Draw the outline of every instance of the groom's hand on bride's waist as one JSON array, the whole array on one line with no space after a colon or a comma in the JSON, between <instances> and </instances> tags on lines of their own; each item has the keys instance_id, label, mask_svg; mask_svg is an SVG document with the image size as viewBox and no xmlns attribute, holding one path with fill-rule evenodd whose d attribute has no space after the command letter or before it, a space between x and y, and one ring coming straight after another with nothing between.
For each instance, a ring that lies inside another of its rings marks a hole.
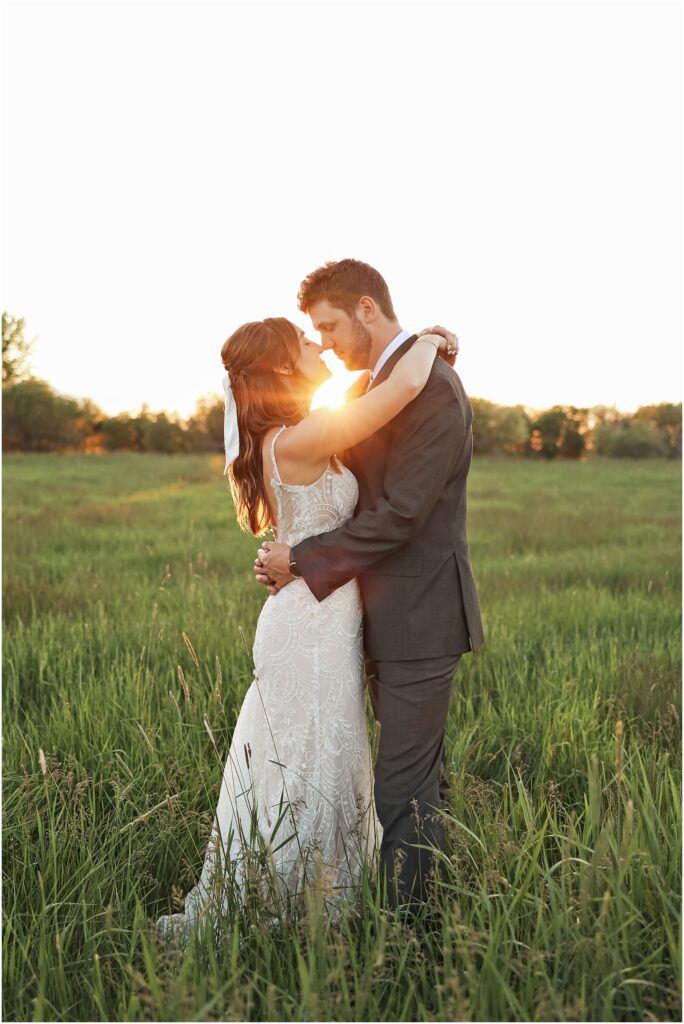
<instances>
[{"instance_id":1,"label":"groom's hand on bride's waist","mask_svg":"<svg viewBox=\"0 0 684 1024\"><path fill-rule=\"evenodd\" d=\"M268 588L270 594L274 595L295 578L290 571L290 546L276 542L264 542L254 563L255 580Z\"/></svg>"}]
</instances>

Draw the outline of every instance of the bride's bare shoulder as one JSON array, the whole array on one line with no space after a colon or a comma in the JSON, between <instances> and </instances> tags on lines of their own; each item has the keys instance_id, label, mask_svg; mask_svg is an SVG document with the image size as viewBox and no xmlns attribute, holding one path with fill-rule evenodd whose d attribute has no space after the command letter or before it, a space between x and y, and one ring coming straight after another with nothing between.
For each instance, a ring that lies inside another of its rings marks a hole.
<instances>
[{"instance_id":1,"label":"bride's bare shoulder","mask_svg":"<svg viewBox=\"0 0 684 1024\"><path fill-rule=\"evenodd\" d=\"M261 446L262 462L266 473L272 472L272 463L273 443L279 433L284 432L280 426L274 426L266 431L263 436ZM279 445L275 446L279 449Z\"/></svg>"},{"instance_id":2,"label":"bride's bare shoulder","mask_svg":"<svg viewBox=\"0 0 684 1024\"><path fill-rule=\"evenodd\" d=\"M298 485L305 485L315 482L324 470L329 460L327 456L323 458L312 453L304 432L298 429L301 424L297 424L284 429L278 438L276 446L276 455L279 472L283 482ZM319 417L323 410L318 410L310 414L306 419L310 422ZM278 433L274 431L268 444L269 452L273 437ZM264 444L268 441L265 435Z\"/></svg>"},{"instance_id":3,"label":"bride's bare shoulder","mask_svg":"<svg viewBox=\"0 0 684 1024\"><path fill-rule=\"evenodd\" d=\"M287 428L280 426L274 426L267 429L262 438L262 452L270 454L270 452L273 441L280 432L284 433Z\"/></svg>"}]
</instances>

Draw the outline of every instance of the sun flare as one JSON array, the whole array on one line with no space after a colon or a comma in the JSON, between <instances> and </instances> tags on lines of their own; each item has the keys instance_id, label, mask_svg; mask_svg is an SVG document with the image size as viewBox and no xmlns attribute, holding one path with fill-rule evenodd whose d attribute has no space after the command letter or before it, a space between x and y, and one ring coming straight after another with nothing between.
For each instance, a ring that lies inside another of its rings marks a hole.
<instances>
[{"instance_id":1,"label":"sun flare","mask_svg":"<svg viewBox=\"0 0 684 1024\"><path fill-rule=\"evenodd\" d=\"M340 408L344 405L346 392L358 377L360 373L347 370L341 360L331 354L326 353L323 357L333 375L315 392L311 405L312 410L320 408Z\"/></svg>"}]
</instances>

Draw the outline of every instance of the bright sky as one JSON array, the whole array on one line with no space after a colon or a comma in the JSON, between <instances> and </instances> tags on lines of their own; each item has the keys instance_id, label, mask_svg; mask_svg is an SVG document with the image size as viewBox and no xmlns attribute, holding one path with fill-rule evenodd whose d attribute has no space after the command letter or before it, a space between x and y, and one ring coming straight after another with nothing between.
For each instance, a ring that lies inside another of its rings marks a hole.
<instances>
[{"instance_id":1,"label":"bright sky","mask_svg":"<svg viewBox=\"0 0 684 1024\"><path fill-rule=\"evenodd\" d=\"M221 391L220 344L243 321L282 314L309 328L295 304L300 278L325 260L353 256L373 264L387 279L402 326L412 330L443 322L460 338L459 372L470 395L529 406L615 404L626 411L646 402L681 400L682 278L682 6L677 3L488 3L98 3L4 4L4 309L26 318L28 337L38 335L33 369L66 394L91 397L109 413L147 404L188 414L201 394Z\"/></svg>"}]
</instances>

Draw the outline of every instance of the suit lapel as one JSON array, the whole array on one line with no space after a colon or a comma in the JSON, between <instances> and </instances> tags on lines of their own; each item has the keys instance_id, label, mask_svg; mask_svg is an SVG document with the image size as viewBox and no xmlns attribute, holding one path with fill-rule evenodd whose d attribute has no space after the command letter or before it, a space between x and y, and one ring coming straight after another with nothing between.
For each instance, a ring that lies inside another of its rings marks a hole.
<instances>
[{"instance_id":1,"label":"suit lapel","mask_svg":"<svg viewBox=\"0 0 684 1024\"><path fill-rule=\"evenodd\" d=\"M382 367L370 386L369 391L379 384L386 380L398 360L404 355L417 339L417 335L412 335L393 353Z\"/></svg>"},{"instance_id":2,"label":"suit lapel","mask_svg":"<svg viewBox=\"0 0 684 1024\"><path fill-rule=\"evenodd\" d=\"M382 431L378 431L344 453L344 462L355 474L360 481L368 476L376 464L383 464L386 456L386 449L382 437ZM372 390L375 386L387 379L397 361L405 354L415 341L418 335L412 335L392 354L383 366L368 390Z\"/></svg>"}]
</instances>

